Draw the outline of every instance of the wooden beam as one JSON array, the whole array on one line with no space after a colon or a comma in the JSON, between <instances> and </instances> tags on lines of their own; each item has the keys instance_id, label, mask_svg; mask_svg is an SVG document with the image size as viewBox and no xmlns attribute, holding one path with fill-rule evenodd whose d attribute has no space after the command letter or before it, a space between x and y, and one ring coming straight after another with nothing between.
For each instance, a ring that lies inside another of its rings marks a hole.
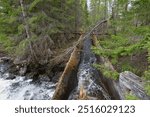
<instances>
[{"instance_id":1,"label":"wooden beam","mask_svg":"<svg viewBox=\"0 0 150 117\"><path fill-rule=\"evenodd\" d=\"M68 61L66 66L63 72L63 73L60 78L58 82L58 84L56 88L55 92L52 99L57 100L64 99L68 99L69 95L76 86L77 84L77 74L76 74L78 69L78 65L80 60L80 56L82 45L82 36L81 36L78 41L78 44L74 46L74 49L72 53L71 54L69 61Z\"/></svg>"}]
</instances>

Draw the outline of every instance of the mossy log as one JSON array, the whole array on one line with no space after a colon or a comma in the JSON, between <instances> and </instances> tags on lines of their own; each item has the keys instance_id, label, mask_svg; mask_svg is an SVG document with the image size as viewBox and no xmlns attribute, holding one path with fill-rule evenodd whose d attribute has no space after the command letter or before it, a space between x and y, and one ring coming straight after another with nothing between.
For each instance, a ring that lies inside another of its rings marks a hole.
<instances>
[{"instance_id":1,"label":"mossy log","mask_svg":"<svg viewBox=\"0 0 150 117\"><path fill-rule=\"evenodd\" d=\"M76 87L77 83L77 72L80 59L80 55L82 47L82 36L81 36L77 43L74 47L74 49L72 53L71 54L69 61L67 63L62 75L61 76L58 82L58 84L56 88L56 90L54 94L52 99L56 100L57 98L57 100L62 99L68 99L69 95L74 88Z\"/></svg>"}]
</instances>

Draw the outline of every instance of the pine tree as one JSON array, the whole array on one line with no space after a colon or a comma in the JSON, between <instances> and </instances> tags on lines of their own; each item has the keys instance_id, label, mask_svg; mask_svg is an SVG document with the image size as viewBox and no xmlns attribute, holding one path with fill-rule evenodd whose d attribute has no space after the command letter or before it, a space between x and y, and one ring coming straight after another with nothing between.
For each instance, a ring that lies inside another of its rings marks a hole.
<instances>
[{"instance_id":1,"label":"pine tree","mask_svg":"<svg viewBox=\"0 0 150 117\"><path fill-rule=\"evenodd\" d=\"M85 14L87 12L85 7L83 7L86 3L86 1L76 0L66 0L62 1L58 0L19 0L9 1L5 0L1 0L0 3L1 8L0 11L0 16L1 14L0 20L1 28L0 26L1 41L3 38L3 45L7 44L7 40L8 41L14 40L14 45L11 45L15 50L15 54L18 56L26 54L32 56L31 59L37 61L37 59L46 56L46 62L49 57L45 55L51 55L54 48L57 48L63 46L69 39L73 37L73 33L77 32L78 33L83 24L82 22L86 21ZM46 50L41 51L44 47ZM9 47L10 45L6 45ZM41 52L39 50L40 48ZM11 43L13 42L8 42Z\"/></svg>"}]
</instances>

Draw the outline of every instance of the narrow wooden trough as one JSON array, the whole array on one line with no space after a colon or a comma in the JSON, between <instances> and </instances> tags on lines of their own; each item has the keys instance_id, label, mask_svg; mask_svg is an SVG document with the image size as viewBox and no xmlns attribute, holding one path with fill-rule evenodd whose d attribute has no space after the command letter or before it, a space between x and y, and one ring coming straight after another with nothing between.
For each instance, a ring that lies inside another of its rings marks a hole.
<instances>
[{"instance_id":1,"label":"narrow wooden trough","mask_svg":"<svg viewBox=\"0 0 150 117\"><path fill-rule=\"evenodd\" d=\"M82 47L83 36L81 34L81 36L78 41L74 48L74 49L70 57L69 61L68 61L64 70L58 82L58 84L55 92L52 99L57 100L64 99L68 99L69 95L73 89L77 86L77 72L80 59L80 55Z\"/></svg>"}]
</instances>

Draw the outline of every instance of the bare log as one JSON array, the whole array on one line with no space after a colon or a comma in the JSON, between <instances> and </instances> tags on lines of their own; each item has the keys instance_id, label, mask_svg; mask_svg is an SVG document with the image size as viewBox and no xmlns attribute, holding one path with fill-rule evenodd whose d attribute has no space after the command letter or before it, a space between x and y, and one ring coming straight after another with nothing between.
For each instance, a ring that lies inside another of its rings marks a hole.
<instances>
[{"instance_id":1,"label":"bare log","mask_svg":"<svg viewBox=\"0 0 150 117\"><path fill-rule=\"evenodd\" d=\"M20 0L20 4L22 12L23 18L25 24L24 28L25 27L26 34L27 38L30 38L29 27L29 26L26 19L26 13L24 7L23 0Z\"/></svg>"},{"instance_id":2,"label":"bare log","mask_svg":"<svg viewBox=\"0 0 150 117\"><path fill-rule=\"evenodd\" d=\"M80 54L82 46L82 35L79 40L77 45L74 48L73 53L72 51L71 56L69 60L70 61L68 61L64 71L63 72L63 73L60 78L58 82L58 84L56 88L56 90L54 94L52 99L68 99L69 95L74 88L76 87L77 83L77 74L76 74L78 69L78 65L80 60Z\"/></svg>"},{"instance_id":3,"label":"bare log","mask_svg":"<svg viewBox=\"0 0 150 117\"><path fill-rule=\"evenodd\" d=\"M150 97L145 93L144 88L144 84L141 78L131 72L127 71L120 73L119 82L119 86L120 94L122 97L122 99L126 99L125 97L127 96L125 95L130 93L134 95L140 99L150 99Z\"/></svg>"}]
</instances>

